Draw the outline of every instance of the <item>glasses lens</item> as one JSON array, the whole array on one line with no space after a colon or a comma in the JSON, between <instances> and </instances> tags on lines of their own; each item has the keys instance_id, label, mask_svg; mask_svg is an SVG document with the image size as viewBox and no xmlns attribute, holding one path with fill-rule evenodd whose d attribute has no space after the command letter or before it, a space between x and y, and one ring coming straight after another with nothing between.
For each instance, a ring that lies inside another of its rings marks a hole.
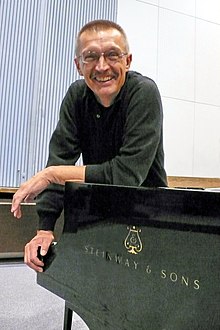
<instances>
[{"instance_id":1,"label":"glasses lens","mask_svg":"<svg viewBox=\"0 0 220 330\"><path fill-rule=\"evenodd\" d=\"M110 61L116 61L121 57L121 53L119 53L116 51L110 50L112 51L109 51L104 54L105 58L109 60Z\"/></svg>"},{"instance_id":2,"label":"glasses lens","mask_svg":"<svg viewBox=\"0 0 220 330\"><path fill-rule=\"evenodd\" d=\"M94 51L89 51L82 54L82 59L83 63L88 64L90 64L97 63L102 55L103 55L106 61L109 62L115 62L122 58L122 57L127 54L119 52L115 50L110 50L103 53L98 53Z\"/></svg>"},{"instance_id":3,"label":"glasses lens","mask_svg":"<svg viewBox=\"0 0 220 330\"><path fill-rule=\"evenodd\" d=\"M89 52L91 51L87 52L83 54L82 55L82 59L84 63L92 63L98 61L99 57L100 57L98 53L94 52Z\"/></svg>"}]
</instances>

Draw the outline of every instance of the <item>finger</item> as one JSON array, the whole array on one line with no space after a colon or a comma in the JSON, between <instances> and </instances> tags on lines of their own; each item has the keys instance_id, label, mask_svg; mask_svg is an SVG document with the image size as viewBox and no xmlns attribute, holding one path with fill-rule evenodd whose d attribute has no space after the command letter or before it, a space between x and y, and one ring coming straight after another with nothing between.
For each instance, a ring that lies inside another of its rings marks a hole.
<instances>
[{"instance_id":1,"label":"finger","mask_svg":"<svg viewBox=\"0 0 220 330\"><path fill-rule=\"evenodd\" d=\"M15 195L13 197L12 201L11 212L14 213L15 211L15 215L19 215L19 214L21 215L20 205L21 201L22 203L23 197L20 197L19 194L15 193Z\"/></svg>"},{"instance_id":2,"label":"finger","mask_svg":"<svg viewBox=\"0 0 220 330\"><path fill-rule=\"evenodd\" d=\"M28 261L24 261L27 266L31 268L37 272L43 272L43 267L44 265L42 261L40 265L38 265L38 261L36 260L30 260Z\"/></svg>"},{"instance_id":3,"label":"finger","mask_svg":"<svg viewBox=\"0 0 220 330\"><path fill-rule=\"evenodd\" d=\"M29 184L30 180L25 183L23 183L14 195L12 201L12 212L14 212L19 206L22 201L25 200L31 199L33 196L34 195L30 193L30 189Z\"/></svg>"},{"instance_id":4,"label":"finger","mask_svg":"<svg viewBox=\"0 0 220 330\"><path fill-rule=\"evenodd\" d=\"M12 212L14 217L19 218L17 219L21 218L22 214L20 205L18 205L16 209L15 206L12 206L11 208L11 212Z\"/></svg>"},{"instance_id":5,"label":"finger","mask_svg":"<svg viewBox=\"0 0 220 330\"><path fill-rule=\"evenodd\" d=\"M27 245L26 243L25 249L24 262L31 268L38 272L42 272L44 264L42 260L40 260L37 256L38 247L39 246L28 243Z\"/></svg>"},{"instance_id":6,"label":"finger","mask_svg":"<svg viewBox=\"0 0 220 330\"><path fill-rule=\"evenodd\" d=\"M18 218L19 219L20 219L22 215L21 211L21 207L19 205L18 209L14 212L14 217Z\"/></svg>"},{"instance_id":7,"label":"finger","mask_svg":"<svg viewBox=\"0 0 220 330\"><path fill-rule=\"evenodd\" d=\"M43 243L40 250L40 254L41 256L45 256L47 253L51 243L50 241L49 243L45 244L47 243Z\"/></svg>"}]
</instances>

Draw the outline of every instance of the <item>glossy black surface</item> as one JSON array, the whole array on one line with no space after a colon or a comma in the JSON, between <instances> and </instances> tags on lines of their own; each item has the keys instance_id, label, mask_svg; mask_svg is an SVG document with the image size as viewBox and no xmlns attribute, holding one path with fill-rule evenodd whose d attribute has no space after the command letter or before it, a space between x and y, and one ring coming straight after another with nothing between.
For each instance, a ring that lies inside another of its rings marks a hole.
<instances>
[{"instance_id":1,"label":"glossy black surface","mask_svg":"<svg viewBox=\"0 0 220 330\"><path fill-rule=\"evenodd\" d=\"M68 182L66 186L65 199L65 219L64 232L54 250L55 257L44 273L38 275L38 283L66 300L69 306L83 318L91 330L112 330L129 329L167 330L210 329L219 330L220 320L219 306L220 300L219 272L220 268L220 240L219 236L220 224L220 193L194 190L146 189L86 184L82 185Z\"/></svg>"},{"instance_id":2,"label":"glossy black surface","mask_svg":"<svg viewBox=\"0 0 220 330\"><path fill-rule=\"evenodd\" d=\"M112 222L131 224L135 221L135 225L166 227L176 228L180 230L213 231L219 233L220 225L220 193L212 193L202 190L158 189L133 188L129 187L98 185L81 185L66 183L65 206L65 216L69 219L65 223L65 231L70 232L75 230L79 226L97 222L111 219Z\"/></svg>"}]
</instances>

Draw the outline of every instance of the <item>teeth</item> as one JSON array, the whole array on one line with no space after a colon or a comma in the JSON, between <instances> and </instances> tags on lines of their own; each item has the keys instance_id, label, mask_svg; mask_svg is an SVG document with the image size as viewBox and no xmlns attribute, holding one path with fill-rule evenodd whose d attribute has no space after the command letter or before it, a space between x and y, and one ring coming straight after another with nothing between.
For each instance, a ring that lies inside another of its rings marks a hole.
<instances>
[{"instance_id":1,"label":"teeth","mask_svg":"<svg viewBox=\"0 0 220 330\"><path fill-rule=\"evenodd\" d=\"M111 77L106 77L100 78L96 77L96 80L100 82L105 82L111 80Z\"/></svg>"}]
</instances>

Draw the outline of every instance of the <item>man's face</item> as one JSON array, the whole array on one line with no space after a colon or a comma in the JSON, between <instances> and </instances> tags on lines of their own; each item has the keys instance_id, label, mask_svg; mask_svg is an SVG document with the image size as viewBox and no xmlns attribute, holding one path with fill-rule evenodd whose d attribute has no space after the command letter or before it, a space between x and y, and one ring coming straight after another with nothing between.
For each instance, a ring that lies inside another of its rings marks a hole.
<instances>
[{"instance_id":1,"label":"man's face","mask_svg":"<svg viewBox=\"0 0 220 330\"><path fill-rule=\"evenodd\" d=\"M132 58L131 54L127 54L126 53L126 47L125 42L119 31L112 28L105 31L96 32L86 31L81 34L80 38L79 57L75 59L75 63L80 74L80 75L84 76L85 81L89 88L93 91L100 103L107 107L111 105L119 92L125 81L126 72L129 70ZM101 53L110 54L126 54L121 56L115 61L109 60L102 55L100 56ZM99 54L98 59L84 64L84 60L89 57L91 58L94 54Z\"/></svg>"}]
</instances>

